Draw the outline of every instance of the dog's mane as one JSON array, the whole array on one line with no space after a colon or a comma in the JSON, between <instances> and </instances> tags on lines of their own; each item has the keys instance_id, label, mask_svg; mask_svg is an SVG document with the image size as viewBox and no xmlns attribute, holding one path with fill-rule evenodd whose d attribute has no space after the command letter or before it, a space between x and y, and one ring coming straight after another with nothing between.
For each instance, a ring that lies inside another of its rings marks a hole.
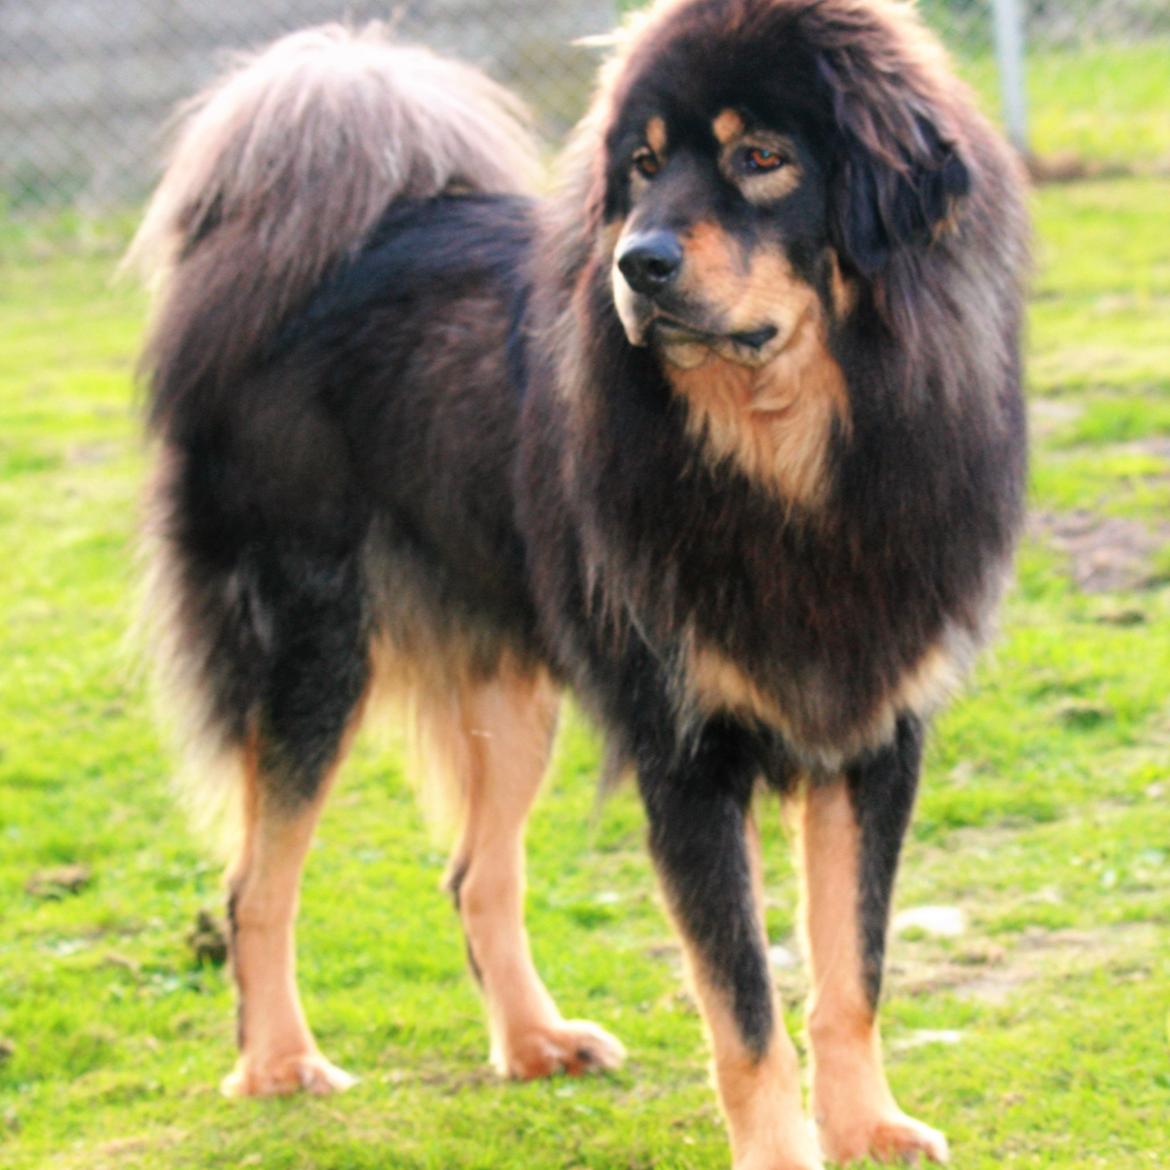
<instances>
[{"instance_id":1,"label":"dog's mane","mask_svg":"<svg viewBox=\"0 0 1170 1170\"><path fill-rule=\"evenodd\" d=\"M915 648L952 620L976 643L982 640L1019 527L1025 426L1015 393L1027 239L1019 170L907 6L851 0L668 0L632 24L566 157L559 191L544 210L546 242L536 255L559 260L558 271L538 273L535 305L560 396L586 440L568 459L590 571L596 574L599 605L677 631L694 593L662 569L751 548L758 560L739 565L746 584L717 608L728 632L743 624L754 590L779 590L768 611L794 615L813 602L775 579L775 565L802 565L790 579L853 581L859 564L867 567L871 605L881 610L901 587L922 590L923 627L900 634ZM830 434L829 489L819 514L781 507L730 462L708 467L683 432L681 409L651 351L630 347L617 320L609 285L619 223L607 223L603 211L607 139L640 75L657 68L679 39L720 37L785 37L813 59L835 167L829 190L863 180L858 209L836 206L835 245L857 297L830 341L850 398L850 434ZM826 648L838 637L821 599L817 618ZM741 661L764 655L744 625ZM924 220L923 189L942 208L936 223ZM877 235L860 257L851 250L862 227ZM700 528L714 544L687 552L689 533ZM659 532L673 532L683 548L660 546ZM961 165L962 194L946 194ZM620 582L623 597L607 596L605 581ZM876 217L872 224L849 224L849 214Z\"/></svg>"}]
</instances>

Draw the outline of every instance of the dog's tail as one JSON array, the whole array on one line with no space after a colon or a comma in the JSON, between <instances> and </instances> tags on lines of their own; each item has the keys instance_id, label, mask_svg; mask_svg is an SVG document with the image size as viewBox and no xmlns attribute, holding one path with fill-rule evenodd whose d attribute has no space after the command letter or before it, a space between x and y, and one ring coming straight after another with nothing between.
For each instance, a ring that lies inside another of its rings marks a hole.
<instances>
[{"instance_id":1,"label":"dog's tail","mask_svg":"<svg viewBox=\"0 0 1170 1170\"><path fill-rule=\"evenodd\" d=\"M393 44L383 26L374 23L358 31L333 24L288 35L257 54L248 55L179 111L177 135L168 165L126 259L156 283L156 312L141 371L150 388L151 422L157 426L186 395L215 396L301 306L331 268L359 248L389 204L398 199L425 198L447 192L512 193L525 191L536 179L536 152L520 102L478 70L415 47Z\"/></svg>"},{"instance_id":2,"label":"dog's tail","mask_svg":"<svg viewBox=\"0 0 1170 1170\"><path fill-rule=\"evenodd\" d=\"M138 641L152 645L156 687L182 751L192 808L209 821L233 802L265 659L267 633L255 566L235 556L231 526L217 522L209 499L239 489L209 460L195 504L190 498L190 436L216 435L227 426L250 426L253 438L262 431L247 400L250 378L284 327L310 300L316 288L363 245L391 203L449 193L515 193L536 180L536 154L520 103L479 71L420 49L393 44L380 25L359 31L332 25L297 33L245 58L181 110L172 156L127 259L156 280L156 312L143 360L151 428L163 441L148 498L143 552L147 561ZM261 479L308 449L308 441L290 429ZM291 404L288 425L314 437L312 411ZM213 529L215 557L198 547L196 521ZM326 463L333 448L319 442L311 449Z\"/></svg>"}]
</instances>

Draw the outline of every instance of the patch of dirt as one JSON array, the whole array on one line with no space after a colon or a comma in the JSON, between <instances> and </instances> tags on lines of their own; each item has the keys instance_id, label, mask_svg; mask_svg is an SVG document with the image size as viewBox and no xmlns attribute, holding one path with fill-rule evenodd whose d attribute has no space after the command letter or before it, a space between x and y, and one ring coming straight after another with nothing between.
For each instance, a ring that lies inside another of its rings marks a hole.
<instances>
[{"instance_id":1,"label":"patch of dirt","mask_svg":"<svg viewBox=\"0 0 1170 1170\"><path fill-rule=\"evenodd\" d=\"M501 1083L499 1074L486 1064L477 1064L472 1067L456 1066L450 1061L419 1068L408 1068L392 1067L378 1077L382 1082L392 1085L420 1084L453 1094L463 1089L484 1087Z\"/></svg>"},{"instance_id":2,"label":"patch of dirt","mask_svg":"<svg viewBox=\"0 0 1170 1170\"><path fill-rule=\"evenodd\" d=\"M1112 454L1124 454L1141 455L1163 460L1170 463L1170 436L1150 436L1148 437L1112 445L1109 449Z\"/></svg>"},{"instance_id":3,"label":"patch of dirt","mask_svg":"<svg viewBox=\"0 0 1170 1170\"><path fill-rule=\"evenodd\" d=\"M888 984L892 993L911 996L947 992L961 997L999 1005L1007 1001L1029 982L1045 976L1074 974L1106 967L1129 970L1145 970L1159 947L1158 931L1152 924L1134 923L1100 928L1093 931L1029 929L994 946L985 945L957 953L930 953L931 948L906 941L899 942L888 966Z\"/></svg>"},{"instance_id":4,"label":"patch of dirt","mask_svg":"<svg viewBox=\"0 0 1170 1170\"><path fill-rule=\"evenodd\" d=\"M1030 983L1045 976L1075 974L1105 967L1119 970L1146 970L1161 945L1157 928L1149 923L1132 923L1100 928L1092 931L1027 929L1019 934L993 940L973 934L961 942L912 936L893 938L888 945L884 986L888 996L907 998L945 993L994 1005L1006 1003ZM772 968L773 980L783 1003L799 1004L807 993L807 970L803 958L795 967Z\"/></svg>"},{"instance_id":5,"label":"patch of dirt","mask_svg":"<svg viewBox=\"0 0 1170 1170\"><path fill-rule=\"evenodd\" d=\"M1029 426L1034 438L1046 438L1077 421L1083 413L1083 404L1060 398L1035 398L1029 402Z\"/></svg>"},{"instance_id":6,"label":"patch of dirt","mask_svg":"<svg viewBox=\"0 0 1170 1170\"><path fill-rule=\"evenodd\" d=\"M1037 511L1030 518L1030 531L1068 557L1073 578L1078 587L1085 593L1102 593L1149 588L1159 579L1150 562L1156 553L1170 541L1170 525L1162 524L1153 529L1139 520L1106 516L1084 509L1069 512Z\"/></svg>"},{"instance_id":7,"label":"patch of dirt","mask_svg":"<svg viewBox=\"0 0 1170 1170\"><path fill-rule=\"evenodd\" d=\"M125 1165L127 1159L137 1155L173 1147L183 1142L188 1136L187 1131L172 1127L167 1127L155 1132L134 1136L114 1138L101 1144L96 1148L99 1155L112 1159L111 1165Z\"/></svg>"},{"instance_id":8,"label":"patch of dirt","mask_svg":"<svg viewBox=\"0 0 1170 1170\"><path fill-rule=\"evenodd\" d=\"M111 462L121 453L122 444L111 441L103 441L76 444L69 449L66 457L67 463L73 466L96 466Z\"/></svg>"},{"instance_id":9,"label":"patch of dirt","mask_svg":"<svg viewBox=\"0 0 1170 1170\"><path fill-rule=\"evenodd\" d=\"M1066 151L1041 155L1029 153L1023 158L1029 176L1034 184L1067 183L1095 179L1125 177L1136 173L1134 168L1115 163L1104 163L1099 160L1087 158L1074 152Z\"/></svg>"}]
</instances>

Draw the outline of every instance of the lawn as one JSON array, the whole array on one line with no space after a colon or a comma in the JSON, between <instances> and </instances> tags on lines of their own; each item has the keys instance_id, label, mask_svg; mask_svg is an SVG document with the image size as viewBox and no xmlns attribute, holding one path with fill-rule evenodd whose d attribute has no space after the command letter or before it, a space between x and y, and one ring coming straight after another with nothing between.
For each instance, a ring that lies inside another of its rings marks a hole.
<instances>
[{"instance_id":1,"label":"lawn","mask_svg":"<svg viewBox=\"0 0 1170 1170\"><path fill-rule=\"evenodd\" d=\"M1124 169L1165 175L1170 169L1170 39L1164 38L1129 44L1103 42L1067 51L1033 44L1025 61L1025 90L1030 146L1038 156L1058 166L1076 160L1088 169ZM1000 86L994 58L989 52L965 52L962 39L952 40L957 66L979 94L985 109L997 111L1000 104Z\"/></svg>"},{"instance_id":2,"label":"lawn","mask_svg":"<svg viewBox=\"0 0 1170 1170\"><path fill-rule=\"evenodd\" d=\"M0 695L0 1164L8 1170L247 1167L335 1170L516 1167L698 1170L726 1166L726 1146L705 1071L705 1048L643 850L642 814L628 791L593 813L598 746L590 730L570 713L553 775L532 823L530 919L539 964L566 1013L594 1017L626 1041L631 1060L615 1077L507 1087L487 1074L485 1033L453 913L437 889L444 859L412 801L397 752L363 744L328 809L307 872L300 938L302 989L324 1050L363 1081L338 1099L226 1103L215 1088L233 1057L233 1005L222 968L197 962L186 938L200 909L219 910L219 864L174 806L140 675L124 644L134 594L135 499L145 463L130 383L145 301L133 287L110 283L125 224L0 228L0 609L6 616ZM948 1132L962 1170L1161 1170L1170 1156L1170 292L1165 182L1138 177L1047 188L1037 193L1038 261L1029 351L1035 447L1031 525L997 647L934 733L925 785L899 888L898 907L948 906L958 934L908 926L895 932L884 1017L891 1076L905 1106ZM781 957L793 950L794 889L779 812L768 807L769 929ZM802 970L782 962L776 969L798 1035Z\"/></svg>"}]
</instances>

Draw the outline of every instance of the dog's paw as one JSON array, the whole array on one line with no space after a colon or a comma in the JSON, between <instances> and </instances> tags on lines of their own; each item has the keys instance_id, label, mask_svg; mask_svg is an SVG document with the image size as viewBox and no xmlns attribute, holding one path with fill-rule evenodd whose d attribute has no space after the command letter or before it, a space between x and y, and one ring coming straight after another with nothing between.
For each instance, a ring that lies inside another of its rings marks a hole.
<instances>
[{"instance_id":1,"label":"dog's paw","mask_svg":"<svg viewBox=\"0 0 1170 1170\"><path fill-rule=\"evenodd\" d=\"M343 1091L357 1083L357 1078L334 1065L317 1051L283 1057L275 1061L255 1062L242 1055L234 1070L221 1083L221 1092L227 1097L256 1097L284 1095L300 1092L322 1095Z\"/></svg>"},{"instance_id":2,"label":"dog's paw","mask_svg":"<svg viewBox=\"0 0 1170 1170\"><path fill-rule=\"evenodd\" d=\"M832 1163L842 1165L868 1158L884 1163L915 1165L927 1162L946 1164L949 1158L948 1142L942 1133L900 1112L895 1112L864 1125L853 1125L835 1132L822 1125L820 1139L827 1159Z\"/></svg>"},{"instance_id":3,"label":"dog's paw","mask_svg":"<svg viewBox=\"0 0 1170 1170\"><path fill-rule=\"evenodd\" d=\"M509 1039L500 1051L493 1055L493 1061L501 1072L512 1079L529 1080L564 1073L575 1075L615 1069L621 1065L626 1055L624 1047L617 1039L601 1028L587 1021L569 1020L535 1027Z\"/></svg>"}]
</instances>

